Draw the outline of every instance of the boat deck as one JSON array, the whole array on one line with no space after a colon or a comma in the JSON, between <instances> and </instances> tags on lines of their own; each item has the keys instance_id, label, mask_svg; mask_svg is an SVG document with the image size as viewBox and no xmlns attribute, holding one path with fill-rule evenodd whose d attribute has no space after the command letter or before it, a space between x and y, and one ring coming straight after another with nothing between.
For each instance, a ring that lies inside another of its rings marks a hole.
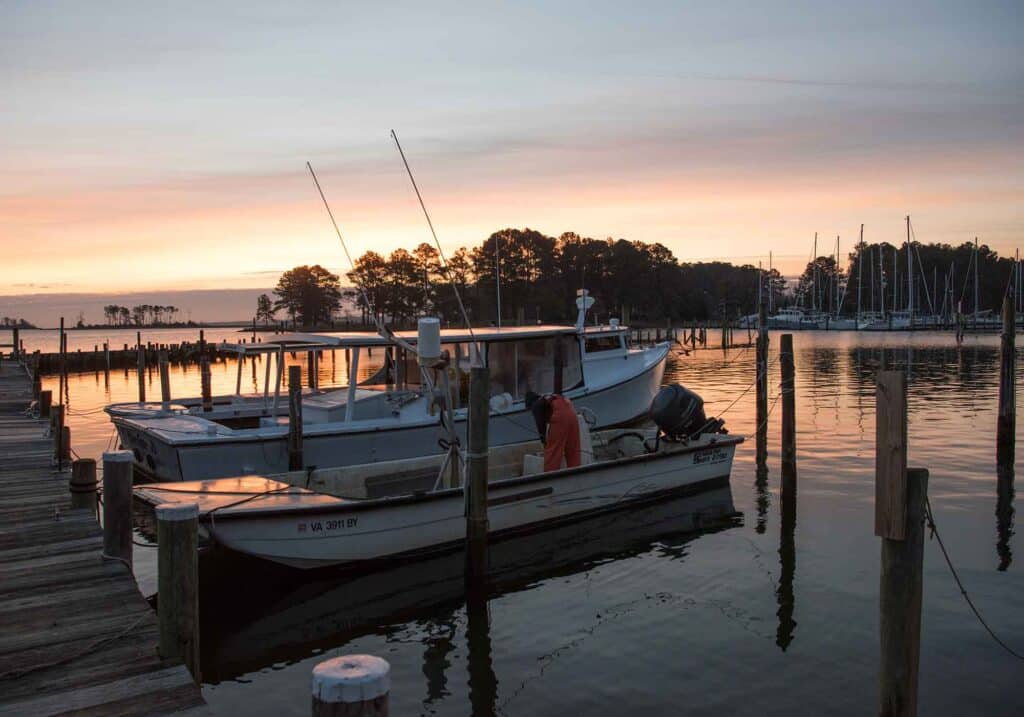
<instances>
[{"instance_id":1,"label":"boat deck","mask_svg":"<svg viewBox=\"0 0 1024 717\"><path fill-rule=\"evenodd\" d=\"M269 508L286 510L291 507L318 505L331 506L343 504L352 500L319 493L261 476L242 476L230 478L139 486L134 489L135 499L150 507L169 502L197 502L200 516L214 512L235 514L253 510L263 510Z\"/></svg>"}]
</instances>

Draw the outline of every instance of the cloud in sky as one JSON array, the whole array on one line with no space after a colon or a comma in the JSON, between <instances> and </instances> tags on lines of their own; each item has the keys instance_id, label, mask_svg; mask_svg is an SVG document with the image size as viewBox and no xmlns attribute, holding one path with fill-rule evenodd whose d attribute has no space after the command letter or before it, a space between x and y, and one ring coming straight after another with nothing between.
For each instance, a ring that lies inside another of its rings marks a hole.
<instances>
[{"instance_id":1,"label":"cloud in sky","mask_svg":"<svg viewBox=\"0 0 1024 717\"><path fill-rule=\"evenodd\" d=\"M82 290L266 284L266 268L316 262L337 267L344 260L303 163L312 160L354 253L413 245L429 238L387 130L396 127L446 246L474 244L504 225L661 241L682 257L805 255L814 231L851 238L864 221L870 238L897 240L903 214L912 213L920 240L960 241L976 234L1004 253L1021 240L1024 190L1024 55L1021 51L1019 4L991 2L982 9L948 4L721 3L694 5L589 3L517 4L501 10L472 6L273 4L234 7L178 4L165 8L42 3L9 4L0 9L0 81L6 98L0 124L0 243L6 257L0 292L39 282Z\"/></svg>"}]
</instances>

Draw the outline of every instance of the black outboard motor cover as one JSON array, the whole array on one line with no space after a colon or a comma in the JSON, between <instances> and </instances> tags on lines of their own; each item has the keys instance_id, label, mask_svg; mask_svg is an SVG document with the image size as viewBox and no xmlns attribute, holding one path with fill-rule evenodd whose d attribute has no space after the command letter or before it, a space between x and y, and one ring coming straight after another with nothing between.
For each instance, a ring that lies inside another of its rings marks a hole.
<instances>
[{"instance_id":1,"label":"black outboard motor cover","mask_svg":"<svg viewBox=\"0 0 1024 717\"><path fill-rule=\"evenodd\" d=\"M705 415L702 398L692 391L679 384L673 384L661 388L650 405L650 417L668 439L685 439L706 432L715 432L720 431L723 423L719 420L708 421Z\"/></svg>"}]
</instances>

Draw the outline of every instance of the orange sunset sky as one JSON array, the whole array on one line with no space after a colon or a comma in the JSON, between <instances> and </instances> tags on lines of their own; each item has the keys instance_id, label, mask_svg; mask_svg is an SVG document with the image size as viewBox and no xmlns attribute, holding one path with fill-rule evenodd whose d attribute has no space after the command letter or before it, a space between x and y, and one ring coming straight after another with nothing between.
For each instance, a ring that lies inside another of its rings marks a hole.
<instances>
[{"instance_id":1,"label":"orange sunset sky","mask_svg":"<svg viewBox=\"0 0 1024 717\"><path fill-rule=\"evenodd\" d=\"M713 259L766 264L771 249L781 270L794 274L809 259L814 231L821 233L820 253L829 253L838 233L849 249L863 221L869 241L903 241L903 216L912 215L918 240L958 243L975 237L1005 255L1024 243L1024 71L1020 3L706 3L519 3L490 8L455 4L187 4L5 2L0 5L0 267L0 294L272 286L282 269L317 262L341 272L348 268L304 165L313 162L353 254L412 246L430 238L388 131L397 129L446 249L480 242L493 231L509 226L665 243L682 260Z\"/></svg>"}]
</instances>

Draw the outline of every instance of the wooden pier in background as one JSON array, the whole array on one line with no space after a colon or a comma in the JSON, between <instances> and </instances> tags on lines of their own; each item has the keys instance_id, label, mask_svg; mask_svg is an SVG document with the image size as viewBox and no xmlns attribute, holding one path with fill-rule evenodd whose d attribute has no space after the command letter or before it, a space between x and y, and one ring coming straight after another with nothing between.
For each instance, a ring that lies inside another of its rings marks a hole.
<instances>
[{"instance_id":1,"label":"wooden pier in background","mask_svg":"<svg viewBox=\"0 0 1024 717\"><path fill-rule=\"evenodd\" d=\"M25 415L32 398L32 383L22 364L12 360L0 360L0 627L0 715L44 715L79 712L95 715L167 714L204 706L201 692L184 664L162 660L157 656L158 618L139 590L131 571L124 563L102 559L103 537L96 515L87 509L72 510L69 488L70 466L58 473L53 464L53 440L45 436L47 421Z\"/></svg>"}]
</instances>

